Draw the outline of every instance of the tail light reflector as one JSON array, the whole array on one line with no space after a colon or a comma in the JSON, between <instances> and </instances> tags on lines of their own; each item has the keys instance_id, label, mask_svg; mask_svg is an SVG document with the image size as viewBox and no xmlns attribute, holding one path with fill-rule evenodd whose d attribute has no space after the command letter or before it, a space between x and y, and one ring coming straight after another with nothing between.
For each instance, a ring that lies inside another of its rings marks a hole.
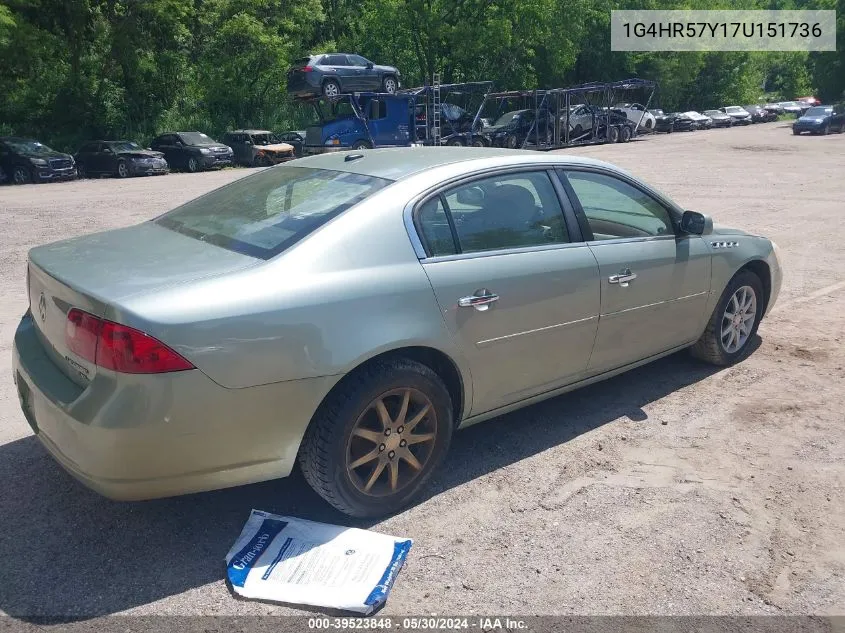
<instances>
[{"instance_id":1,"label":"tail light reflector","mask_svg":"<svg viewBox=\"0 0 845 633\"><path fill-rule=\"evenodd\" d=\"M156 339L136 329L105 320L75 308L68 312L66 328L66 342L68 349L88 361L110 370L123 373L149 374L188 370L195 368L192 364L177 353Z\"/></svg>"},{"instance_id":2,"label":"tail light reflector","mask_svg":"<svg viewBox=\"0 0 845 633\"><path fill-rule=\"evenodd\" d=\"M313 71L313 67L312 67L309 65L302 67L302 72L311 72Z\"/></svg>"}]
</instances>

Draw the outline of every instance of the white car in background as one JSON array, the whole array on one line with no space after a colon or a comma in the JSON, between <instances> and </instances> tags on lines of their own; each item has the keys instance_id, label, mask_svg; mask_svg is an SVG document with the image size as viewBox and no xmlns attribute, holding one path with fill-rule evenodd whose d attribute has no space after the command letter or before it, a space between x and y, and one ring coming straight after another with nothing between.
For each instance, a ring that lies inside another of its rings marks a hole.
<instances>
[{"instance_id":1,"label":"white car in background","mask_svg":"<svg viewBox=\"0 0 845 633\"><path fill-rule=\"evenodd\" d=\"M654 115L647 111L646 107L638 103L622 103L614 106L614 109L622 112L626 115L628 119L638 126L638 131L650 132L654 130L656 123Z\"/></svg>"}]
</instances>

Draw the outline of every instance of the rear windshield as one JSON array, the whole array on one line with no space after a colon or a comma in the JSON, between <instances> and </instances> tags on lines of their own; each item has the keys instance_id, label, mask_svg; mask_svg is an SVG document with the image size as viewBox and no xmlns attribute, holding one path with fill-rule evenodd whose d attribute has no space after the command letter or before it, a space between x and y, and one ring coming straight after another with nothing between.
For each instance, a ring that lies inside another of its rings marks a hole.
<instances>
[{"instance_id":1,"label":"rear windshield","mask_svg":"<svg viewBox=\"0 0 845 633\"><path fill-rule=\"evenodd\" d=\"M253 257L268 259L280 253L330 220L389 184L389 180L344 172L287 166L269 169L250 177L244 178L187 203L155 219L155 223L193 238Z\"/></svg>"}]
</instances>

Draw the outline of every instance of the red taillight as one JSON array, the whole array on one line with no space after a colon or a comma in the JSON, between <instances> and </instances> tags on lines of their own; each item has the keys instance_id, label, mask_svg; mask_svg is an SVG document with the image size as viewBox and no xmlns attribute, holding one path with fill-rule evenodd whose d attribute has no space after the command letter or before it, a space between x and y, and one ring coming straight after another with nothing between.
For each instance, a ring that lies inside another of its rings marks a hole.
<instances>
[{"instance_id":1,"label":"red taillight","mask_svg":"<svg viewBox=\"0 0 845 633\"><path fill-rule=\"evenodd\" d=\"M303 72L311 72L313 71L313 67L309 66L305 66L300 70Z\"/></svg>"},{"instance_id":2,"label":"red taillight","mask_svg":"<svg viewBox=\"0 0 845 633\"><path fill-rule=\"evenodd\" d=\"M86 360L97 365L116 372L146 374L187 370L195 368L192 364L158 340L138 330L100 318L75 308L69 311L66 326L66 341L68 349Z\"/></svg>"},{"instance_id":3,"label":"red taillight","mask_svg":"<svg viewBox=\"0 0 845 633\"><path fill-rule=\"evenodd\" d=\"M68 349L72 352L91 363L95 363L97 348L97 344L102 325L102 320L95 316L75 308L70 310L67 316L65 336Z\"/></svg>"}]
</instances>

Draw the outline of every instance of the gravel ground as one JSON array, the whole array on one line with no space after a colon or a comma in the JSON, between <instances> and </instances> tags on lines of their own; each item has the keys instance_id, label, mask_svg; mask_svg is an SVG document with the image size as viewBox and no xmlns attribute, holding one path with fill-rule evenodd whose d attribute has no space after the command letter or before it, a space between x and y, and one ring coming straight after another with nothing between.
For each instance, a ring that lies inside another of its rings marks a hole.
<instances>
[{"instance_id":1,"label":"gravel ground","mask_svg":"<svg viewBox=\"0 0 845 633\"><path fill-rule=\"evenodd\" d=\"M778 122L731 130L672 134L622 145L585 148L577 152L615 162L656 185L687 207L713 215L717 221L767 235L780 244L787 273L778 306L762 324L754 355L736 367L717 371L678 354L616 378L468 429L457 436L449 459L426 500L396 517L367 526L416 541L383 615L439 613L582 614L845 614L845 459L845 353L843 349L845 302L845 225L843 221L845 136L793 137L786 125ZM44 615L87 617L124 612L139 614L233 614L300 613L288 608L233 599L224 584L222 559L252 508L347 524L308 490L301 477L174 499L137 503L114 503L86 490L63 472L40 448L20 412L10 374L10 346L18 319L26 308L24 281L26 249L40 243L141 221L208 190L249 173L247 169L198 174L0 188L0 297L0 509L0 612L17 617Z\"/></svg>"}]
</instances>

